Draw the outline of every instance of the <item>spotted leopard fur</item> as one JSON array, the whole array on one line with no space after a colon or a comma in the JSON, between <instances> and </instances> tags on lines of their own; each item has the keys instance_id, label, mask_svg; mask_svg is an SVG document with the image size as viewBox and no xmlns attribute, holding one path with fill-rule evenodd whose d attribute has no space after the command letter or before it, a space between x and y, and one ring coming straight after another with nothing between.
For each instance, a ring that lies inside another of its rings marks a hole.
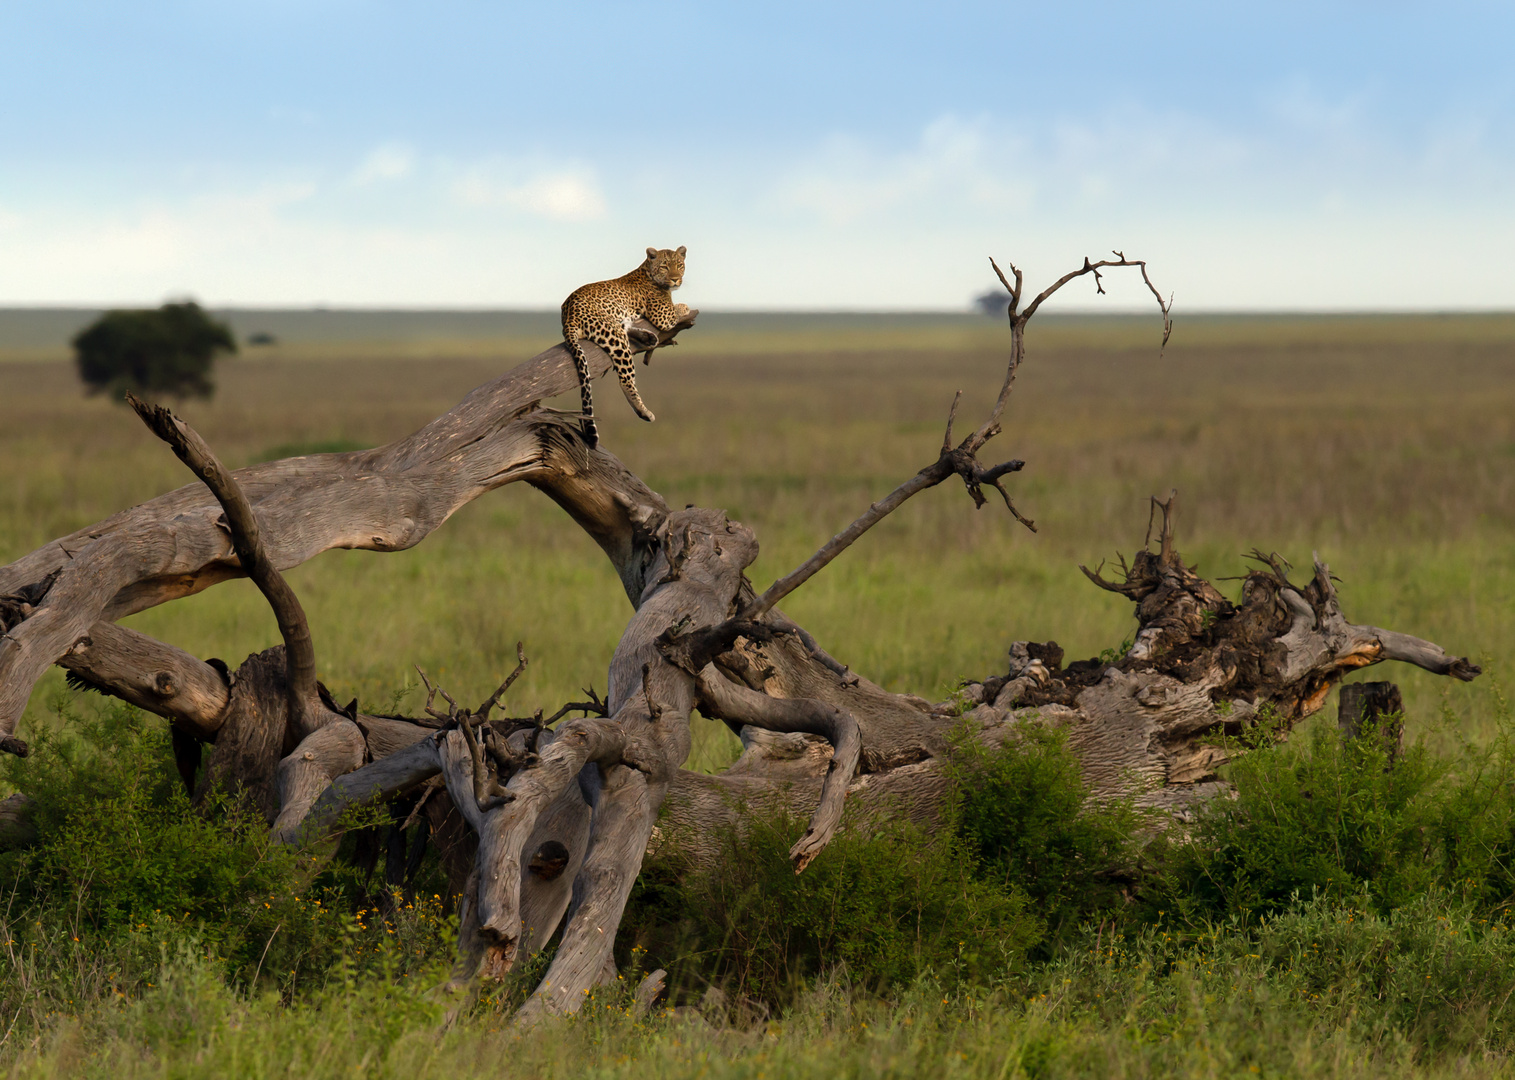
<instances>
[{"instance_id":1,"label":"spotted leopard fur","mask_svg":"<svg viewBox=\"0 0 1515 1080\"><path fill-rule=\"evenodd\" d=\"M672 303L671 292L683 283L686 248L681 246L675 250L647 248L647 258L637 269L619 278L585 285L573 292L561 305L563 338L574 360L581 388L584 436L591 447L597 445L589 369L581 340L587 337L610 356L628 402L642 419L651 421L656 418L643 402L635 384L633 354L628 330L636 319L643 316L659 330L672 330L680 319L689 313L688 305Z\"/></svg>"}]
</instances>

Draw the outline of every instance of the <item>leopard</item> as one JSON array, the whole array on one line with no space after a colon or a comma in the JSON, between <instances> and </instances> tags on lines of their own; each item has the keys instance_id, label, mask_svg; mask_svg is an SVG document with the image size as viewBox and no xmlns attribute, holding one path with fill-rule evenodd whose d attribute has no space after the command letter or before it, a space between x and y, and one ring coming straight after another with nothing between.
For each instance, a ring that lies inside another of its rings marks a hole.
<instances>
[{"instance_id":1,"label":"leopard","mask_svg":"<svg viewBox=\"0 0 1515 1080\"><path fill-rule=\"evenodd\" d=\"M674 249L646 248L646 260L636 269L618 278L584 285L570 294L561 307L563 339L573 358L580 384L583 419L581 431L591 450L598 444L588 363L581 342L586 337L609 354L625 395L637 415L647 422L656 418L643 401L636 387L630 329L637 317L644 317L660 331L671 331L690 311L686 304L672 302L671 292L682 285L687 247Z\"/></svg>"}]
</instances>

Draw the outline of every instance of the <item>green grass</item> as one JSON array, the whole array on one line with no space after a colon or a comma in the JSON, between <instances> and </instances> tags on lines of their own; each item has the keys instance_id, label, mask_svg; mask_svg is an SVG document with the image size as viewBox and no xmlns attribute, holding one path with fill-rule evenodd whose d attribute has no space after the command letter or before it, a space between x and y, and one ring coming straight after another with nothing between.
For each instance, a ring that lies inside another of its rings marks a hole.
<instances>
[{"instance_id":1,"label":"green grass","mask_svg":"<svg viewBox=\"0 0 1515 1080\"><path fill-rule=\"evenodd\" d=\"M844 832L803 878L791 874L784 851L795 824L761 822L726 875L668 874L677 857L661 853L651 863L625 924L654 954L622 956L624 980L595 994L577 1019L526 1033L509 1028L495 1002L515 1002L542 970L537 962L450 1024L435 993L450 935L431 904L415 901L381 920L364 897L361 874L343 869L291 892L287 868L253 862L235 816L185 822L180 796L118 797L169 784L158 728L118 721L51 765L52 781L27 785L57 819L39 848L6 856L13 881L0 929L8 964L0 973L0 1005L11 1019L0 1061L8 1076L643 1076L706 1077L1507 1076L1515 1046L1515 942L1507 888L1484 892L1466 857L1470 839L1507 885L1514 760L1509 739L1453 763L1419 748L1392 772L1372 742L1343 748L1322 724L1307 745L1258 749L1237 800L1201 816L1202 854L1147 852L1152 870L1129 902L1077 870L1079 841L1119 820L1119 812L1084 823L1042 812L1079 793L1068 750L1054 738L972 757L963 772L985 797L948 828L923 837L907 827L868 839ZM1389 898L1360 876L1367 847L1383 854L1415 833L1432 834L1429 862L1401 849L1378 868L1421 874L1418 887ZM1085 903L1083 927L1041 958L1027 961L1026 949L1054 927L1036 917L1049 886ZM1239 869L1241 877L1294 890L1262 911L1202 887L1219 854ZM627 993L647 963L672 956L677 1006L635 1016ZM1450 830L1476 798L1492 810L1482 831ZM991 836L982 813L996 799L1010 829ZM187 831L199 833L200 865L183 861ZM118 858L122 838L148 841L136 859ZM152 909L153 896L171 894L187 912ZM726 987L724 997L701 991L701 973ZM233 881L193 881L235 867ZM101 810L114 810L114 830L99 828Z\"/></svg>"},{"instance_id":2,"label":"green grass","mask_svg":"<svg viewBox=\"0 0 1515 1080\"><path fill-rule=\"evenodd\" d=\"M337 993L294 1007L235 997L190 964L174 970L148 999L85 1024L62 1024L17 1063L11 1076L191 1077L357 1076L423 1080L478 1076L548 1080L571 1077L754 1080L761 1078L970 1078L1249 1077L1407 1078L1510 1075L1502 1056L1478 1051L1427 1060L1409 1040L1365 1033L1346 1000L1319 1006L1314 992L1263 976L1265 962L1239 950L1194 948L1159 973L1146 950L1118 941L1101 956L1082 957L1036 986L945 997L927 982L902 1000L886 1004L856 997L845 985L824 984L785 1017L746 1029L717 1031L683 1018L636 1021L613 1008L524 1035L472 1023L438 1034L424 1001L390 991Z\"/></svg>"},{"instance_id":3,"label":"green grass","mask_svg":"<svg viewBox=\"0 0 1515 1080\"><path fill-rule=\"evenodd\" d=\"M1185 319L1160 359L1152 319L1036 320L1005 428L987 455L1028 461L1011 488L1037 534L946 484L908 504L784 605L838 657L889 687L944 698L961 678L996 673L1011 640L1056 638L1072 657L1095 655L1131 634L1131 605L1090 585L1077 570L1142 543L1149 495L1180 489L1179 546L1212 579L1243 572L1241 552L1258 545L1306 566L1316 548L1338 574L1347 617L1427 637L1485 664L1491 676L1465 686L1400 667L1367 670L1403 686L1411 735L1442 756L1495 743L1515 627L1515 317ZM1120 928L1094 914L1049 957L998 981L956 989L943 960L889 991L823 974L768 1023L715 1033L671 1019L631 1020L609 1006L575 1025L519 1039L487 1011L438 1037L433 1002L374 975L332 975L276 999L226 988L224 955L245 945L163 946L183 933L130 942L129 956L53 935L51 960L22 966L43 1012L0 1017L0 1066L17 1075L599 1075L742 1076L1499 1075L1507 1072L1505 929L1463 898L1408 889L1386 908L1343 893L1312 902L1307 884L1298 903L1238 927ZM606 444L673 504L720 505L758 530L763 552L751 575L759 587L791 568L868 504L933 457L952 392L963 388L965 420L983 414L1003 372L1003 328L973 319L731 316L710 319L638 375L659 422L640 424L605 382L598 387ZM464 699L484 696L512 664L517 639L533 660L511 699L551 709L589 684L603 691L606 665L630 611L603 554L547 499L522 486L485 496L409 553L329 552L290 574L312 619L322 676L339 698L386 706L413 686L418 663ZM532 340L512 325L505 336L465 338L444 329L385 342L293 335L220 365L217 399L183 412L234 465L322 447L375 445L404 435L552 339ZM182 466L123 409L83 396L58 349L20 343L0 370L0 562L189 480ZM265 604L247 583L232 583L130 620L150 634L231 663L278 640ZM74 698L54 671L33 695L22 734L69 728L56 709L97 715L98 698ZM697 719L694 767L719 768L734 745L720 726ZM144 983L113 997L107 968L138 963ZM1316 964L1311 944L1334 942L1346 966ZM1431 985L1406 1014L1405 971ZM431 949L435 926L414 938Z\"/></svg>"}]
</instances>

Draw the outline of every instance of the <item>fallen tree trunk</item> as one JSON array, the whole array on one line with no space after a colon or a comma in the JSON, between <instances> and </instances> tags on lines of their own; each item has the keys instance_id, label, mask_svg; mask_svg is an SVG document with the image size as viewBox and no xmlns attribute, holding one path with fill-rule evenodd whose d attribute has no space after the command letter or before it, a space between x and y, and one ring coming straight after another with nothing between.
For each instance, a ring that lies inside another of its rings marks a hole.
<instances>
[{"instance_id":1,"label":"fallen tree trunk","mask_svg":"<svg viewBox=\"0 0 1515 1080\"><path fill-rule=\"evenodd\" d=\"M951 413L939 457L760 596L742 573L757 551L752 531L712 509L675 510L604 449L587 447L572 417L539 405L577 380L561 345L470 394L458 407L409 438L377 450L294 459L227 473L209 452L185 454L199 437L166 414L149 416L205 483L171 493L47 546L0 570L0 733L20 752L13 725L44 666L57 661L77 680L170 719L182 771L201 793L219 785L243 788L265 812L278 839L324 857L347 809L380 801L418 799L408 816L435 835L452 830L448 867L462 903L459 957L450 986L462 991L481 973L497 976L563 928L558 954L523 1017L576 1009L589 988L614 977L613 933L648 846L673 835L696 861L719 859L718 839L744 806L783 805L810 823L791 851L798 873L825 848L849 801L859 828L882 812L934 821L947 786L944 766L954 728L989 744L1005 740L1026 722L1066 726L1095 798L1129 797L1180 816L1222 786L1216 775L1242 730L1263 722L1280 731L1320 708L1332 686L1354 668L1393 658L1466 680L1479 670L1428 642L1346 621L1324 563L1299 587L1276 556L1262 556L1235 605L1186 567L1172 544L1172 499L1163 504L1158 551L1140 551L1120 582L1090 579L1135 601L1139 632L1124 658L1064 664L1056 643L1016 642L1006 670L969 685L950 703L891 693L848 670L774 605L910 496L958 475L978 505L991 485L1023 523L1002 483L1021 463L982 468L976 454L995 433L1022 355L1024 323L1063 282L1107 266L1143 266L1120 257L1075 270L1020 311L1020 272L1011 288L1012 362L990 419L953 446ZM414 718L365 716L307 681L314 664L296 605L279 620L287 645L249 657L235 672L114 624L112 620L262 566L271 603L281 603L276 573L332 546L398 550L419 541L469 498L519 479L551 496L608 554L635 612L610 662L608 699L564 708L586 714L554 729L537 717L488 719L506 685L477 710L450 705ZM714 777L683 771L693 710L726 723L743 738L742 758ZM693 321L694 312L672 333L644 333L643 348L666 343ZM596 376L609 367L603 354L591 353ZM199 743L213 744L201 768Z\"/></svg>"},{"instance_id":2,"label":"fallen tree trunk","mask_svg":"<svg viewBox=\"0 0 1515 1080\"><path fill-rule=\"evenodd\" d=\"M1137 601L1135 643L1123 657L1067 663L1057 643L1012 643L1005 672L965 684L959 698L932 705L919 698L887 694L868 683L840 678L806 655L802 645L780 634L766 644L745 639L716 662L729 679L738 671L750 688L778 698L796 695L841 705L858 717L863 736L863 769L849 789L854 814L864 820L872 813L903 813L921 824L935 824L947 791L948 736L959 726L988 746L1014 738L1018 725L1032 723L1063 728L1081 762L1085 782L1095 799L1132 798L1136 804L1188 820L1195 805L1227 788L1217 770L1263 737L1282 740L1296 723L1321 710L1332 687L1358 668L1393 659L1469 682L1481 669L1427 641L1345 620L1328 567L1317 558L1308 584L1294 585L1281 558L1253 553L1259 565L1243 580L1241 604L1233 604L1185 565L1173 542L1171 500L1155 503L1163 518L1158 551L1140 550L1120 583L1095 582ZM820 737L741 729L744 754L720 775L687 777L673 789L661 828L700 865L712 865L719 856L721 829L737 824L737 807L766 804L796 812L815 804L832 752ZM709 699L719 717L722 694Z\"/></svg>"}]
</instances>

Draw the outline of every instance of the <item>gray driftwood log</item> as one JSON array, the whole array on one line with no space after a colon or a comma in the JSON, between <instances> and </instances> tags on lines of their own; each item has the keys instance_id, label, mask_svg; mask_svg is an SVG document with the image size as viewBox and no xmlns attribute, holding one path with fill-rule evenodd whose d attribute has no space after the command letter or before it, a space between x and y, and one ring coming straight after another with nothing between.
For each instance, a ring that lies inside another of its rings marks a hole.
<instances>
[{"instance_id":1,"label":"gray driftwood log","mask_svg":"<svg viewBox=\"0 0 1515 1080\"><path fill-rule=\"evenodd\" d=\"M290 459L227 472L193 432L164 411L141 406L145 420L195 470L198 481L44 547L0 570L0 731L8 750L25 753L14 727L37 677L55 662L74 679L170 719L185 781L202 793L220 785L243 789L267 815L276 838L324 858L348 808L393 800L443 847L463 910L454 988L500 974L561 930L562 946L522 1019L577 1009L587 990L614 977L613 935L648 846L675 838L696 862L720 859L718 839L744 806L781 805L809 824L791 851L799 873L843 824L864 829L874 813L934 819L945 791L944 759L955 727L993 744L1028 723L1066 726L1096 799L1127 795L1177 814L1221 787L1216 772L1228 753L1218 736L1266 720L1283 728L1320 709L1331 687L1353 669L1392 658L1467 680L1479 669L1428 642L1345 620L1328 569L1318 560L1308 584L1293 584L1281 559L1262 555L1235 606L1185 566L1174 545L1167 501L1157 551L1141 550L1120 582L1090 579L1135 601L1138 631L1126 657L1068 664L1054 643L1015 642L1005 670L967 685L957 701L937 704L887 691L847 669L774 605L914 493L958 475L977 504L991 485L1018 517L1003 482L1021 463L982 468L976 454L996 432L1023 350L1024 325L1038 305L1069 279L1113 266L1145 266L1118 256L1069 274L1020 310L1020 272L1011 288L1012 361L990 418L954 446L951 419L938 458L760 596L742 573L757 553L753 532L716 509L674 510L606 450L586 446L573 417L540 406L577 383L566 349L556 346L478 390L413 436L374 450ZM635 612L609 664L608 698L566 707L555 718L489 718L506 685L478 710L456 705L412 718L365 716L314 683L314 643L279 572L334 546L394 551L416 544L466 501L515 480L536 485L599 543L614 567ZM286 644L250 657L234 671L114 624L114 620L249 571L278 613ZM745 744L740 760L717 776L683 771L693 711L729 724ZM641 329L640 348L664 345L695 321L693 312L671 333ZM587 346L596 378L610 365Z\"/></svg>"}]
</instances>

